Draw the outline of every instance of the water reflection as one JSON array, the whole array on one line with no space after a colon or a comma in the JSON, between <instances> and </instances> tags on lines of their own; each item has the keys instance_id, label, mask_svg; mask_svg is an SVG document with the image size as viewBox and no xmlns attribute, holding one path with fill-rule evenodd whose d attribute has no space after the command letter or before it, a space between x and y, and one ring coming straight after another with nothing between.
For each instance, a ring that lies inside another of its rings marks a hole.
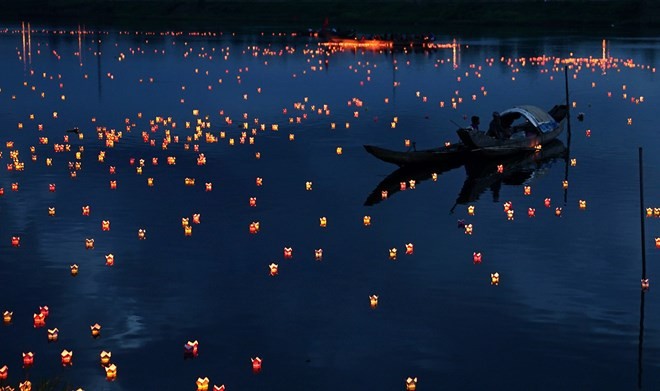
<instances>
[{"instance_id":1,"label":"water reflection","mask_svg":"<svg viewBox=\"0 0 660 391\"><path fill-rule=\"evenodd\" d=\"M467 176L451 211L453 212L456 206L476 201L488 189L492 190L493 202L499 202L499 196L502 185L515 186L520 186L544 174L557 159L567 160L567 148L561 140L555 139L548 143L539 151L528 153L517 154L502 158L480 159L475 158L464 161L454 160L448 163L417 167L404 167L396 170L379 183L365 201L365 206L371 206L382 202L403 189L402 183L409 184L412 180L416 185L430 179L436 180L440 175L451 170L464 166Z\"/></svg>"}]
</instances>

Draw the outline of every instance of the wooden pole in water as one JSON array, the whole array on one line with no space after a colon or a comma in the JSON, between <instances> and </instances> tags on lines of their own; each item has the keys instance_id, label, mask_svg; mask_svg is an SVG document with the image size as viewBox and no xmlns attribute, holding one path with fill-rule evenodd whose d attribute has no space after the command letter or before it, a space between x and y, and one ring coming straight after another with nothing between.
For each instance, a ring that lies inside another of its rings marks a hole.
<instances>
[{"instance_id":1,"label":"wooden pole in water","mask_svg":"<svg viewBox=\"0 0 660 391\"><path fill-rule=\"evenodd\" d=\"M644 197L643 174L643 151L642 147L639 147L639 172L640 194L640 203L641 235L642 262L642 279L646 279L646 269L645 232L645 216Z\"/></svg>"}]
</instances>

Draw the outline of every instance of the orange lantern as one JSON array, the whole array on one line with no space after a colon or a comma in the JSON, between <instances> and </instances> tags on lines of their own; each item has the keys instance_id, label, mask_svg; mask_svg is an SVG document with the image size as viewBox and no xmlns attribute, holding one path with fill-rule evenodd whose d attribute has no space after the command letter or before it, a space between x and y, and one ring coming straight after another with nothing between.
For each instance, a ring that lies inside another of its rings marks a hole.
<instances>
[{"instance_id":1,"label":"orange lantern","mask_svg":"<svg viewBox=\"0 0 660 391\"><path fill-rule=\"evenodd\" d=\"M94 239L86 239L85 245L86 249L94 249Z\"/></svg>"},{"instance_id":2,"label":"orange lantern","mask_svg":"<svg viewBox=\"0 0 660 391\"><path fill-rule=\"evenodd\" d=\"M117 374L117 368L115 364L112 364L107 367L105 367L106 374L106 378L108 381L112 381L116 380Z\"/></svg>"},{"instance_id":3,"label":"orange lantern","mask_svg":"<svg viewBox=\"0 0 660 391\"><path fill-rule=\"evenodd\" d=\"M377 308L378 304L378 296L376 295L370 295L369 297L370 303L370 307L373 309Z\"/></svg>"},{"instance_id":4,"label":"orange lantern","mask_svg":"<svg viewBox=\"0 0 660 391\"><path fill-rule=\"evenodd\" d=\"M465 234L470 235L472 235L473 231L473 227L472 224L467 224L464 226Z\"/></svg>"},{"instance_id":5,"label":"orange lantern","mask_svg":"<svg viewBox=\"0 0 660 391\"><path fill-rule=\"evenodd\" d=\"M139 229L138 232L138 239L141 240L145 240L146 238L146 229Z\"/></svg>"},{"instance_id":6,"label":"orange lantern","mask_svg":"<svg viewBox=\"0 0 660 391\"><path fill-rule=\"evenodd\" d=\"M249 232L252 234L257 234L259 231L259 226L260 226L259 222L252 222L249 227Z\"/></svg>"},{"instance_id":7,"label":"orange lantern","mask_svg":"<svg viewBox=\"0 0 660 391\"><path fill-rule=\"evenodd\" d=\"M55 329L48 329L47 332L47 336L48 342L55 342L58 340L59 332L58 328L53 328Z\"/></svg>"},{"instance_id":8,"label":"orange lantern","mask_svg":"<svg viewBox=\"0 0 660 391\"><path fill-rule=\"evenodd\" d=\"M249 202L250 207L256 207L256 199L257 201L256 197L250 197Z\"/></svg>"},{"instance_id":9,"label":"orange lantern","mask_svg":"<svg viewBox=\"0 0 660 391\"><path fill-rule=\"evenodd\" d=\"M270 276L276 276L278 273L278 264L274 263L272 263L268 266L269 268L269 272Z\"/></svg>"},{"instance_id":10,"label":"orange lantern","mask_svg":"<svg viewBox=\"0 0 660 391\"><path fill-rule=\"evenodd\" d=\"M257 177L256 180L256 185L258 186L262 186L263 182L263 179L261 177Z\"/></svg>"},{"instance_id":11,"label":"orange lantern","mask_svg":"<svg viewBox=\"0 0 660 391\"><path fill-rule=\"evenodd\" d=\"M106 366L111 363L110 362L112 354L111 352L102 351L100 354L100 362L102 366Z\"/></svg>"},{"instance_id":12,"label":"orange lantern","mask_svg":"<svg viewBox=\"0 0 660 391\"><path fill-rule=\"evenodd\" d=\"M20 245L20 237L17 236L13 236L11 239L11 245L14 247L19 247Z\"/></svg>"},{"instance_id":13,"label":"orange lantern","mask_svg":"<svg viewBox=\"0 0 660 391\"><path fill-rule=\"evenodd\" d=\"M8 368L5 364L4 366L0 367L0 380L6 380L8 376Z\"/></svg>"},{"instance_id":14,"label":"orange lantern","mask_svg":"<svg viewBox=\"0 0 660 391\"><path fill-rule=\"evenodd\" d=\"M192 226L187 225L187 226L184 227L184 236L188 236L187 237L192 235Z\"/></svg>"},{"instance_id":15,"label":"orange lantern","mask_svg":"<svg viewBox=\"0 0 660 391\"><path fill-rule=\"evenodd\" d=\"M508 220L514 220L514 210L512 209L510 209L506 211Z\"/></svg>"},{"instance_id":16,"label":"orange lantern","mask_svg":"<svg viewBox=\"0 0 660 391\"><path fill-rule=\"evenodd\" d=\"M310 181L306 182L306 189L307 191L311 191L312 189L312 183L313 182Z\"/></svg>"},{"instance_id":17,"label":"orange lantern","mask_svg":"<svg viewBox=\"0 0 660 391\"><path fill-rule=\"evenodd\" d=\"M468 215L473 216L475 212L475 207L473 205L469 205L467 209L468 211Z\"/></svg>"},{"instance_id":18,"label":"orange lantern","mask_svg":"<svg viewBox=\"0 0 660 391\"><path fill-rule=\"evenodd\" d=\"M496 273L491 273L491 285L498 285L500 280L500 277L498 272L494 272Z\"/></svg>"},{"instance_id":19,"label":"orange lantern","mask_svg":"<svg viewBox=\"0 0 660 391\"><path fill-rule=\"evenodd\" d=\"M45 326L45 318L46 318L43 313L41 313L35 314L37 313L33 314L33 327L36 328L40 328Z\"/></svg>"},{"instance_id":20,"label":"orange lantern","mask_svg":"<svg viewBox=\"0 0 660 391\"><path fill-rule=\"evenodd\" d=\"M315 249L315 258L317 261L321 261L323 257L323 250L321 249Z\"/></svg>"},{"instance_id":21,"label":"orange lantern","mask_svg":"<svg viewBox=\"0 0 660 391\"><path fill-rule=\"evenodd\" d=\"M49 216L55 216L56 212L56 211L55 207L48 207L48 212Z\"/></svg>"},{"instance_id":22,"label":"orange lantern","mask_svg":"<svg viewBox=\"0 0 660 391\"><path fill-rule=\"evenodd\" d=\"M318 220L320 220L320 227L325 228L327 225L327 221L326 217L322 217Z\"/></svg>"},{"instance_id":23,"label":"orange lantern","mask_svg":"<svg viewBox=\"0 0 660 391\"><path fill-rule=\"evenodd\" d=\"M568 182L567 180L563 180L562 183L563 189L567 189L568 187Z\"/></svg>"},{"instance_id":24,"label":"orange lantern","mask_svg":"<svg viewBox=\"0 0 660 391\"><path fill-rule=\"evenodd\" d=\"M586 209L586 200L579 200L579 208L583 210Z\"/></svg>"},{"instance_id":25,"label":"orange lantern","mask_svg":"<svg viewBox=\"0 0 660 391\"><path fill-rule=\"evenodd\" d=\"M19 391L32 391L32 383L28 380L24 381L26 382L20 382L19 385Z\"/></svg>"},{"instance_id":26,"label":"orange lantern","mask_svg":"<svg viewBox=\"0 0 660 391\"><path fill-rule=\"evenodd\" d=\"M100 337L101 325L100 325L97 323L93 324L95 325L90 326L91 333L92 337L96 338Z\"/></svg>"},{"instance_id":27,"label":"orange lantern","mask_svg":"<svg viewBox=\"0 0 660 391\"><path fill-rule=\"evenodd\" d=\"M110 189L115 190L117 187L117 182L116 180L112 180L111 182L110 180Z\"/></svg>"},{"instance_id":28,"label":"orange lantern","mask_svg":"<svg viewBox=\"0 0 660 391\"><path fill-rule=\"evenodd\" d=\"M82 209L82 215L85 216L89 216L90 214L90 207L88 206L83 206Z\"/></svg>"},{"instance_id":29,"label":"orange lantern","mask_svg":"<svg viewBox=\"0 0 660 391\"><path fill-rule=\"evenodd\" d=\"M79 266L76 264L74 264L70 266L70 272L73 277L77 276L79 270Z\"/></svg>"},{"instance_id":30,"label":"orange lantern","mask_svg":"<svg viewBox=\"0 0 660 391\"><path fill-rule=\"evenodd\" d=\"M406 247L406 255L412 255L414 251L414 245L411 243L409 243L405 245Z\"/></svg>"},{"instance_id":31,"label":"orange lantern","mask_svg":"<svg viewBox=\"0 0 660 391\"><path fill-rule=\"evenodd\" d=\"M562 208L561 207L557 207L555 210L555 215L559 217L560 217L562 212Z\"/></svg>"},{"instance_id":32,"label":"orange lantern","mask_svg":"<svg viewBox=\"0 0 660 391\"><path fill-rule=\"evenodd\" d=\"M209 381L208 377L204 377L206 378L198 378L196 381L197 391L208 391L209 385Z\"/></svg>"},{"instance_id":33,"label":"orange lantern","mask_svg":"<svg viewBox=\"0 0 660 391\"><path fill-rule=\"evenodd\" d=\"M207 192L211 192L212 190L212 183L208 182L210 183L205 183L205 191Z\"/></svg>"},{"instance_id":34,"label":"orange lantern","mask_svg":"<svg viewBox=\"0 0 660 391\"><path fill-rule=\"evenodd\" d=\"M192 216L192 220L193 224L200 224L201 215L199 214L193 214Z\"/></svg>"},{"instance_id":35,"label":"orange lantern","mask_svg":"<svg viewBox=\"0 0 660 391\"><path fill-rule=\"evenodd\" d=\"M106 265L109 266L113 266L114 264L114 255L112 254L107 254L105 257L106 261Z\"/></svg>"},{"instance_id":36,"label":"orange lantern","mask_svg":"<svg viewBox=\"0 0 660 391\"><path fill-rule=\"evenodd\" d=\"M9 311L4 311L3 314L3 322L6 326L7 325L11 324L12 320L13 312Z\"/></svg>"},{"instance_id":37,"label":"orange lantern","mask_svg":"<svg viewBox=\"0 0 660 391\"><path fill-rule=\"evenodd\" d=\"M531 186L525 185L524 188L524 195L531 195Z\"/></svg>"},{"instance_id":38,"label":"orange lantern","mask_svg":"<svg viewBox=\"0 0 660 391\"><path fill-rule=\"evenodd\" d=\"M102 231L109 231L110 229L110 221L104 220L102 222Z\"/></svg>"},{"instance_id":39,"label":"orange lantern","mask_svg":"<svg viewBox=\"0 0 660 391\"><path fill-rule=\"evenodd\" d=\"M73 352L65 349L61 353L61 360L62 366L71 366L72 364L72 358Z\"/></svg>"},{"instance_id":40,"label":"orange lantern","mask_svg":"<svg viewBox=\"0 0 660 391\"><path fill-rule=\"evenodd\" d=\"M396 260L397 250L396 248L392 248L390 249L389 250L389 259L394 260Z\"/></svg>"},{"instance_id":41,"label":"orange lantern","mask_svg":"<svg viewBox=\"0 0 660 391\"><path fill-rule=\"evenodd\" d=\"M370 226L371 224L371 217L367 215L366 214L363 218L363 225L366 226Z\"/></svg>"},{"instance_id":42,"label":"orange lantern","mask_svg":"<svg viewBox=\"0 0 660 391\"><path fill-rule=\"evenodd\" d=\"M283 250L284 258L287 259L291 259L292 257L292 248L288 247L285 247Z\"/></svg>"},{"instance_id":43,"label":"orange lantern","mask_svg":"<svg viewBox=\"0 0 660 391\"><path fill-rule=\"evenodd\" d=\"M417 377L413 378L408 377L406 380L406 391L416 391L417 379Z\"/></svg>"},{"instance_id":44,"label":"orange lantern","mask_svg":"<svg viewBox=\"0 0 660 391\"><path fill-rule=\"evenodd\" d=\"M660 248L660 237L655 237L655 244L656 248Z\"/></svg>"},{"instance_id":45,"label":"orange lantern","mask_svg":"<svg viewBox=\"0 0 660 391\"><path fill-rule=\"evenodd\" d=\"M18 191L19 189L19 184L17 183L12 183L11 186L11 190L14 191Z\"/></svg>"}]
</instances>

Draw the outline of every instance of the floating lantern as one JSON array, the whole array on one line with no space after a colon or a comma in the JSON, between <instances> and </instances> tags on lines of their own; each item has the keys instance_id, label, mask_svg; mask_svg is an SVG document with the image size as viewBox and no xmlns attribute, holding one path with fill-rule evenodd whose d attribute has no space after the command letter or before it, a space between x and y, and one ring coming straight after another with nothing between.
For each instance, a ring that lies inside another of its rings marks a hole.
<instances>
[{"instance_id":1,"label":"floating lantern","mask_svg":"<svg viewBox=\"0 0 660 391\"><path fill-rule=\"evenodd\" d=\"M154 185L154 178L150 177L148 178L147 179L147 184L149 187L153 187Z\"/></svg>"},{"instance_id":2,"label":"floating lantern","mask_svg":"<svg viewBox=\"0 0 660 391\"><path fill-rule=\"evenodd\" d=\"M70 272L73 277L77 276L79 270L79 266L76 264L74 264L70 266Z\"/></svg>"},{"instance_id":3,"label":"floating lantern","mask_svg":"<svg viewBox=\"0 0 660 391\"><path fill-rule=\"evenodd\" d=\"M7 325L11 324L12 320L13 312L9 311L4 311L3 314L3 322L6 326Z\"/></svg>"},{"instance_id":4,"label":"floating lantern","mask_svg":"<svg viewBox=\"0 0 660 391\"><path fill-rule=\"evenodd\" d=\"M224 384L219 386L215 385L214 384L213 391L225 391L225 386Z\"/></svg>"},{"instance_id":5,"label":"floating lantern","mask_svg":"<svg viewBox=\"0 0 660 391\"><path fill-rule=\"evenodd\" d=\"M406 255L412 255L414 252L414 245L411 243L409 243L405 245L406 247Z\"/></svg>"},{"instance_id":6,"label":"floating lantern","mask_svg":"<svg viewBox=\"0 0 660 391\"><path fill-rule=\"evenodd\" d=\"M51 192L55 192L56 190L56 185L54 184L49 184L49 191Z\"/></svg>"},{"instance_id":7,"label":"floating lantern","mask_svg":"<svg viewBox=\"0 0 660 391\"><path fill-rule=\"evenodd\" d=\"M261 177L257 177L256 180L256 185L258 186L262 186L263 182L263 179Z\"/></svg>"},{"instance_id":8,"label":"floating lantern","mask_svg":"<svg viewBox=\"0 0 660 391\"><path fill-rule=\"evenodd\" d=\"M567 180L563 180L562 183L563 189L567 189L568 187L568 182Z\"/></svg>"},{"instance_id":9,"label":"floating lantern","mask_svg":"<svg viewBox=\"0 0 660 391\"><path fill-rule=\"evenodd\" d=\"M19 391L32 391L32 383L28 380L24 381L26 382L20 382L19 385Z\"/></svg>"},{"instance_id":10,"label":"floating lantern","mask_svg":"<svg viewBox=\"0 0 660 391\"><path fill-rule=\"evenodd\" d=\"M437 181L438 177L438 174L436 173L432 173L432 179L433 181Z\"/></svg>"},{"instance_id":11,"label":"floating lantern","mask_svg":"<svg viewBox=\"0 0 660 391\"><path fill-rule=\"evenodd\" d=\"M184 227L184 236L188 236L187 237L192 235L192 226L188 226L190 225Z\"/></svg>"},{"instance_id":12,"label":"floating lantern","mask_svg":"<svg viewBox=\"0 0 660 391\"><path fill-rule=\"evenodd\" d=\"M413 378L408 377L406 380L406 391L416 391L417 379L417 377Z\"/></svg>"},{"instance_id":13,"label":"floating lantern","mask_svg":"<svg viewBox=\"0 0 660 391\"><path fill-rule=\"evenodd\" d=\"M394 260L396 260L397 250L396 248L391 248L393 249L389 249L389 259Z\"/></svg>"},{"instance_id":14,"label":"floating lantern","mask_svg":"<svg viewBox=\"0 0 660 391\"><path fill-rule=\"evenodd\" d=\"M590 137L591 135L591 131L592 130L588 129L585 131L586 137Z\"/></svg>"},{"instance_id":15,"label":"floating lantern","mask_svg":"<svg viewBox=\"0 0 660 391\"><path fill-rule=\"evenodd\" d=\"M209 385L209 381L208 377L204 377L206 378L198 378L196 381L197 391L208 391Z\"/></svg>"},{"instance_id":16,"label":"floating lantern","mask_svg":"<svg viewBox=\"0 0 660 391\"><path fill-rule=\"evenodd\" d=\"M416 185L416 181L411 179L410 181L409 179L409 185L410 189L413 189L414 190Z\"/></svg>"},{"instance_id":17,"label":"floating lantern","mask_svg":"<svg viewBox=\"0 0 660 391\"><path fill-rule=\"evenodd\" d=\"M577 162L576 158L571 158L570 161L570 165L574 167L574 165L575 167Z\"/></svg>"},{"instance_id":18,"label":"floating lantern","mask_svg":"<svg viewBox=\"0 0 660 391\"><path fill-rule=\"evenodd\" d=\"M383 200L388 198L388 191L383 190L385 191L381 191L381 197Z\"/></svg>"},{"instance_id":19,"label":"floating lantern","mask_svg":"<svg viewBox=\"0 0 660 391\"><path fill-rule=\"evenodd\" d=\"M315 260L320 261L322 260L323 256L323 250L321 249L315 249Z\"/></svg>"},{"instance_id":20,"label":"floating lantern","mask_svg":"<svg viewBox=\"0 0 660 391\"><path fill-rule=\"evenodd\" d=\"M653 217L653 208L646 208L646 217Z\"/></svg>"},{"instance_id":21,"label":"floating lantern","mask_svg":"<svg viewBox=\"0 0 660 391\"><path fill-rule=\"evenodd\" d=\"M105 256L106 262L106 266L113 266L114 264L114 255L112 254L108 254Z\"/></svg>"},{"instance_id":22,"label":"floating lantern","mask_svg":"<svg viewBox=\"0 0 660 391\"><path fill-rule=\"evenodd\" d=\"M139 229L138 232L138 239L141 240L145 240L146 238L146 229Z\"/></svg>"},{"instance_id":23,"label":"floating lantern","mask_svg":"<svg viewBox=\"0 0 660 391\"><path fill-rule=\"evenodd\" d=\"M370 226L371 224L371 217L367 215L366 214L363 218L363 222L364 226Z\"/></svg>"},{"instance_id":24,"label":"floating lantern","mask_svg":"<svg viewBox=\"0 0 660 391\"><path fill-rule=\"evenodd\" d=\"M198 342L197 340L193 341L194 342L188 341L184 346L184 358L193 358L198 356Z\"/></svg>"},{"instance_id":25,"label":"floating lantern","mask_svg":"<svg viewBox=\"0 0 660 391\"><path fill-rule=\"evenodd\" d=\"M649 284L649 280L648 278L646 279L642 279L641 282L641 287L643 291L647 291L648 290L650 285Z\"/></svg>"},{"instance_id":26,"label":"floating lantern","mask_svg":"<svg viewBox=\"0 0 660 391\"><path fill-rule=\"evenodd\" d=\"M212 190L212 183L205 183L205 191L207 192L211 192Z\"/></svg>"},{"instance_id":27,"label":"floating lantern","mask_svg":"<svg viewBox=\"0 0 660 391\"><path fill-rule=\"evenodd\" d=\"M514 210L512 209L508 209L506 213L507 213L507 218L509 221L514 220Z\"/></svg>"},{"instance_id":28,"label":"floating lantern","mask_svg":"<svg viewBox=\"0 0 660 391\"><path fill-rule=\"evenodd\" d=\"M410 147L411 143L412 142L408 139L405 139L404 142L405 147Z\"/></svg>"},{"instance_id":29,"label":"floating lantern","mask_svg":"<svg viewBox=\"0 0 660 391\"><path fill-rule=\"evenodd\" d=\"M530 208L532 207L528 208L528 216L530 217L534 217L535 215L535 208Z\"/></svg>"},{"instance_id":30,"label":"floating lantern","mask_svg":"<svg viewBox=\"0 0 660 391\"><path fill-rule=\"evenodd\" d=\"M8 376L8 368L5 364L4 366L0 367L0 380L6 380Z\"/></svg>"},{"instance_id":31,"label":"floating lantern","mask_svg":"<svg viewBox=\"0 0 660 391\"><path fill-rule=\"evenodd\" d=\"M249 232L252 234L257 234L259 231L259 222L252 222L249 227Z\"/></svg>"},{"instance_id":32,"label":"floating lantern","mask_svg":"<svg viewBox=\"0 0 660 391\"><path fill-rule=\"evenodd\" d=\"M579 208L583 210L586 209L586 200L579 200Z\"/></svg>"},{"instance_id":33,"label":"floating lantern","mask_svg":"<svg viewBox=\"0 0 660 391\"><path fill-rule=\"evenodd\" d=\"M660 217L660 207L658 208L654 208L654 217Z\"/></svg>"},{"instance_id":34,"label":"floating lantern","mask_svg":"<svg viewBox=\"0 0 660 391\"><path fill-rule=\"evenodd\" d=\"M551 205L551 198L545 198L544 203L545 207L548 207L548 209Z\"/></svg>"},{"instance_id":35,"label":"floating lantern","mask_svg":"<svg viewBox=\"0 0 660 391\"><path fill-rule=\"evenodd\" d=\"M500 277L498 272L494 272L496 273L491 273L491 285L499 285Z\"/></svg>"},{"instance_id":36,"label":"floating lantern","mask_svg":"<svg viewBox=\"0 0 660 391\"><path fill-rule=\"evenodd\" d=\"M30 368L34 363L34 354L31 352L27 352L29 353L22 353L23 363L23 367L26 368Z\"/></svg>"},{"instance_id":37,"label":"floating lantern","mask_svg":"<svg viewBox=\"0 0 660 391\"><path fill-rule=\"evenodd\" d=\"M37 313L33 314L33 327L36 328L40 328L45 326L45 318L46 318L43 313L41 313L35 314Z\"/></svg>"},{"instance_id":38,"label":"floating lantern","mask_svg":"<svg viewBox=\"0 0 660 391\"><path fill-rule=\"evenodd\" d=\"M49 315L49 307L47 306L39 306L40 314L42 314L46 319Z\"/></svg>"},{"instance_id":39,"label":"floating lantern","mask_svg":"<svg viewBox=\"0 0 660 391\"><path fill-rule=\"evenodd\" d=\"M112 354L111 352L102 351L100 354L100 362L102 366L107 366L110 362Z\"/></svg>"},{"instance_id":40,"label":"floating lantern","mask_svg":"<svg viewBox=\"0 0 660 391\"><path fill-rule=\"evenodd\" d=\"M85 244L85 248L88 249L94 249L94 239L86 239Z\"/></svg>"},{"instance_id":41,"label":"floating lantern","mask_svg":"<svg viewBox=\"0 0 660 391\"><path fill-rule=\"evenodd\" d=\"M91 333L92 337L96 338L100 337L101 325L100 325L97 323L93 324L95 325L90 326Z\"/></svg>"},{"instance_id":42,"label":"floating lantern","mask_svg":"<svg viewBox=\"0 0 660 391\"><path fill-rule=\"evenodd\" d=\"M287 259L291 259L292 257L292 248L288 247L285 247L283 250L284 258Z\"/></svg>"},{"instance_id":43,"label":"floating lantern","mask_svg":"<svg viewBox=\"0 0 660 391\"><path fill-rule=\"evenodd\" d=\"M341 147L337 147L336 150L336 154L338 155L342 155L343 151L343 148Z\"/></svg>"},{"instance_id":44,"label":"floating lantern","mask_svg":"<svg viewBox=\"0 0 660 391\"><path fill-rule=\"evenodd\" d=\"M48 207L48 215L51 216L55 216L56 212L56 211L55 207Z\"/></svg>"},{"instance_id":45,"label":"floating lantern","mask_svg":"<svg viewBox=\"0 0 660 391\"><path fill-rule=\"evenodd\" d=\"M555 215L559 217L560 217L562 212L562 208L561 207L557 207L555 210Z\"/></svg>"},{"instance_id":46,"label":"floating lantern","mask_svg":"<svg viewBox=\"0 0 660 391\"><path fill-rule=\"evenodd\" d=\"M473 263L476 264L480 264L482 261L482 254L479 252L473 252Z\"/></svg>"},{"instance_id":47,"label":"floating lantern","mask_svg":"<svg viewBox=\"0 0 660 391\"><path fill-rule=\"evenodd\" d=\"M111 182L110 180L110 189L115 190L117 187L117 182L116 180L112 180Z\"/></svg>"},{"instance_id":48,"label":"floating lantern","mask_svg":"<svg viewBox=\"0 0 660 391\"><path fill-rule=\"evenodd\" d=\"M531 195L531 186L525 185L524 188L524 195Z\"/></svg>"},{"instance_id":49,"label":"floating lantern","mask_svg":"<svg viewBox=\"0 0 660 391\"><path fill-rule=\"evenodd\" d=\"M310 181L306 182L306 183L305 187L307 191L311 191L312 189L312 183L313 182Z\"/></svg>"},{"instance_id":50,"label":"floating lantern","mask_svg":"<svg viewBox=\"0 0 660 391\"><path fill-rule=\"evenodd\" d=\"M378 304L378 296L376 295L371 295L369 296L370 304L371 308L373 309L377 308Z\"/></svg>"},{"instance_id":51,"label":"floating lantern","mask_svg":"<svg viewBox=\"0 0 660 391\"><path fill-rule=\"evenodd\" d=\"M289 136L289 141L294 141L295 139L295 135L292 133L290 133Z\"/></svg>"},{"instance_id":52,"label":"floating lantern","mask_svg":"<svg viewBox=\"0 0 660 391\"><path fill-rule=\"evenodd\" d=\"M65 349L61 353L61 360L62 366L71 366L72 364L72 358L73 352Z\"/></svg>"},{"instance_id":53,"label":"floating lantern","mask_svg":"<svg viewBox=\"0 0 660 391\"><path fill-rule=\"evenodd\" d=\"M249 202L250 207L256 207L256 202L257 198L255 197L250 197Z\"/></svg>"},{"instance_id":54,"label":"floating lantern","mask_svg":"<svg viewBox=\"0 0 660 391\"><path fill-rule=\"evenodd\" d=\"M470 235L472 235L473 231L473 227L472 224L467 224L464 226L465 232L465 234Z\"/></svg>"},{"instance_id":55,"label":"floating lantern","mask_svg":"<svg viewBox=\"0 0 660 391\"><path fill-rule=\"evenodd\" d=\"M655 244L656 248L659 248L660 250L660 237L655 237Z\"/></svg>"},{"instance_id":56,"label":"floating lantern","mask_svg":"<svg viewBox=\"0 0 660 391\"><path fill-rule=\"evenodd\" d=\"M475 207L473 205L469 205L467 209L468 211L468 215L473 216L475 212Z\"/></svg>"},{"instance_id":57,"label":"floating lantern","mask_svg":"<svg viewBox=\"0 0 660 391\"><path fill-rule=\"evenodd\" d=\"M109 169L109 173L112 174L116 174L116 167L114 166L110 166Z\"/></svg>"},{"instance_id":58,"label":"floating lantern","mask_svg":"<svg viewBox=\"0 0 660 391\"><path fill-rule=\"evenodd\" d=\"M499 173L503 173L504 169L504 168L502 164L498 164L500 165L497 165L497 172Z\"/></svg>"},{"instance_id":59,"label":"floating lantern","mask_svg":"<svg viewBox=\"0 0 660 391\"><path fill-rule=\"evenodd\" d=\"M503 204L504 212L508 212L512 207L512 202L510 201L508 201Z\"/></svg>"},{"instance_id":60,"label":"floating lantern","mask_svg":"<svg viewBox=\"0 0 660 391\"><path fill-rule=\"evenodd\" d=\"M201 215L197 213L192 215L192 220L193 224L200 224L201 220Z\"/></svg>"},{"instance_id":61,"label":"floating lantern","mask_svg":"<svg viewBox=\"0 0 660 391\"><path fill-rule=\"evenodd\" d=\"M272 263L268 266L269 268L269 272L270 276L276 276L278 273L278 264L274 263Z\"/></svg>"},{"instance_id":62,"label":"floating lantern","mask_svg":"<svg viewBox=\"0 0 660 391\"><path fill-rule=\"evenodd\" d=\"M254 373L258 373L261 371L262 367L262 359L258 357L254 358L251 358L252 364L252 368Z\"/></svg>"},{"instance_id":63,"label":"floating lantern","mask_svg":"<svg viewBox=\"0 0 660 391\"><path fill-rule=\"evenodd\" d=\"M83 206L82 209L82 215L85 216L89 216L90 214L90 207L88 206Z\"/></svg>"},{"instance_id":64,"label":"floating lantern","mask_svg":"<svg viewBox=\"0 0 660 391\"><path fill-rule=\"evenodd\" d=\"M407 186L407 185L405 181L401 181L403 182L400 182L400 189L401 191L405 191Z\"/></svg>"},{"instance_id":65,"label":"floating lantern","mask_svg":"<svg viewBox=\"0 0 660 391\"><path fill-rule=\"evenodd\" d=\"M18 191L19 189L19 184L17 183L12 183L11 186L11 190L14 191Z\"/></svg>"},{"instance_id":66,"label":"floating lantern","mask_svg":"<svg viewBox=\"0 0 660 391\"><path fill-rule=\"evenodd\" d=\"M109 231L110 229L110 221L104 220L102 222L102 231Z\"/></svg>"},{"instance_id":67,"label":"floating lantern","mask_svg":"<svg viewBox=\"0 0 660 391\"><path fill-rule=\"evenodd\" d=\"M327 221L326 217L321 217L320 220L320 227L325 228L327 225Z\"/></svg>"},{"instance_id":68,"label":"floating lantern","mask_svg":"<svg viewBox=\"0 0 660 391\"><path fill-rule=\"evenodd\" d=\"M56 328L52 329L48 329L47 332L47 336L48 342L55 342L58 340L59 330Z\"/></svg>"},{"instance_id":69,"label":"floating lantern","mask_svg":"<svg viewBox=\"0 0 660 391\"><path fill-rule=\"evenodd\" d=\"M117 368L115 364L112 364L105 368L106 374L106 378L108 381L112 381L116 380L117 374Z\"/></svg>"},{"instance_id":70,"label":"floating lantern","mask_svg":"<svg viewBox=\"0 0 660 391\"><path fill-rule=\"evenodd\" d=\"M189 225L189 218L182 218L182 227L184 227L184 228Z\"/></svg>"}]
</instances>

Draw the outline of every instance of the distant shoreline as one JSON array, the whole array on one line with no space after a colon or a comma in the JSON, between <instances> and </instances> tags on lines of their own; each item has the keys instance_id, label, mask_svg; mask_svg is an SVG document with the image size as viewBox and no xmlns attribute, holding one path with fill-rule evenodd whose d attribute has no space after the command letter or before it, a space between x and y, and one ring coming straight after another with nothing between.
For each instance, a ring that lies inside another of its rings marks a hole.
<instances>
[{"instance_id":1,"label":"distant shoreline","mask_svg":"<svg viewBox=\"0 0 660 391\"><path fill-rule=\"evenodd\" d=\"M96 27L129 28L139 30L192 30L261 29L265 31L305 29L320 29L326 17L331 27L358 29L368 32L441 32L453 30L507 30L523 35L540 31L584 32L614 29L640 35L649 34L660 31L660 10L660 1L646 0L461 0L353 0L332 0L304 1L282 0L132 0L22 0L3 5L0 22L8 24L27 20L37 23L55 25L83 24Z\"/></svg>"}]
</instances>

